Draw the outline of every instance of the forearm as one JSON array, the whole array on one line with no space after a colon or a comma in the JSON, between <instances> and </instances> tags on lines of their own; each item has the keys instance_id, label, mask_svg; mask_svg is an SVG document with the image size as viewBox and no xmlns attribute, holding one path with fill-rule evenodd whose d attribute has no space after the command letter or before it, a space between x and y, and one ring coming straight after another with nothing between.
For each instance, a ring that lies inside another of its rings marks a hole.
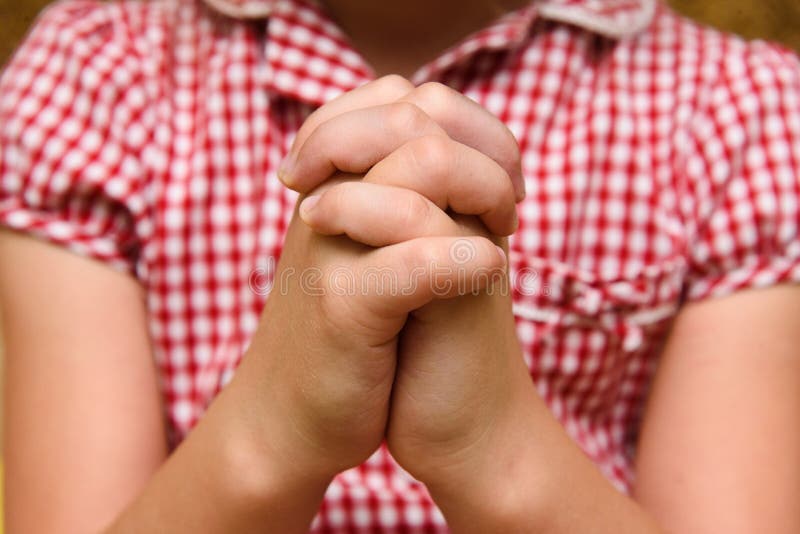
<instances>
[{"instance_id":1,"label":"forearm","mask_svg":"<svg viewBox=\"0 0 800 534\"><path fill-rule=\"evenodd\" d=\"M482 459L455 466L447 475L427 482L433 498L444 514L453 532L457 534L488 532L534 532L542 534L614 533L647 534L661 532L653 520L641 506L615 489L576 445L549 411L533 387L529 386L519 393L525 397L514 404L524 408L506 422L499 422L499 428L486 442L487 453L481 455Z\"/></svg>"},{"instance_id":2,"label":"forearm","mask_svg":"<svg viewBox=\"0 0 800 534\"><path fill-rule=\"evenodd\" d=\"M284 455L268 436L272 430L266 420L250 421L259 415L249 413L247 389L254 387L242 379L234 381L219 395L197 427L156 473L142 494L106 532L110 533L167 532L243 533L258 532L306 533L331 477L324 474L312 474Z\"/></svg>"}]
</instances>

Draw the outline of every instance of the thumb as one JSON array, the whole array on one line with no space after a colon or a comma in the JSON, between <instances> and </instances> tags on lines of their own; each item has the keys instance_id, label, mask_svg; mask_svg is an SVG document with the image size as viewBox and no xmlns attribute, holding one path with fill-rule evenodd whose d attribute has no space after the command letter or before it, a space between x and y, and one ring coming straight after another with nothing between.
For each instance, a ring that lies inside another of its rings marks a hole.
<instances>
[{"instance_id":1,"label":"thumb","mask_svg":"<svg viewBox=\"0 0 800 534\"><path fill-rule=\"evenodd\" d=\"M468 294L476 294L498 283L507 282L505 251L485 237L467 237L422 237L370 251L360 258L359 273L360 294L367 299L365 305L370 311L387 316L410 313L434 300L453 298Z\"/></svg>"}]
</instances>

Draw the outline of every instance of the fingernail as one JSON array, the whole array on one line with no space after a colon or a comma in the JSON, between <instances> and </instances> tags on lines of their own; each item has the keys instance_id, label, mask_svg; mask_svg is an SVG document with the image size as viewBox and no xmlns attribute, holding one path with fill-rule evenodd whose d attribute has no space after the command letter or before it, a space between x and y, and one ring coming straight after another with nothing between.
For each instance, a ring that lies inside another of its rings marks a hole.
<instances>
[{"instance_id":1,"label":"fingernail","mask_svg":"<svg viewBox=\"0 0 800 534\"><path fill-rule=\"evenodd\" d=\"M320 199L320 195L313 195L304 199L301 203L299 209L300 217L306 222L308 222L308 217L318 203Z\"/></svg>"},{"instance_id":2,"label":"fingernail","mask_svg":"<svg viewBox=\"0 0 800 534\"><path fill-rule=\"evenodd\" d=\"M506 253L502 247L496 245L496 247L503 261L504 266L508 262Z\"/></svg>"},{"instance_id":3,"label":"fingernail","mask_svg":"<svg viewBox=\"0 0 800 534\"><path fill-rule=\"evenodd\" d=\"M296 164L297 159L296 155L292 152L290 152L280 165L278 172L278 177L283 184L289 187L292 181L292 177Z\"/></svg>"}]
</instances>

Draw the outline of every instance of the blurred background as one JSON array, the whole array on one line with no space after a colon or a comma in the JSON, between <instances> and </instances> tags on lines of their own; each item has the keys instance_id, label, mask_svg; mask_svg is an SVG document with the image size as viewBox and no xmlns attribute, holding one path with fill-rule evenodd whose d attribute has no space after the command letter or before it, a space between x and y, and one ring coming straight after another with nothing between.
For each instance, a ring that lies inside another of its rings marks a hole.
<instances>
[{"instance_id":1,"label":"blurred background","mask_svg":"<svg viewBox=\"0 0 800 534\"><path fill-rule=\"evenodd\" d=\"M751 38L762 38L780 42L800 53L800 2L796 0L667 0L669 4L679 11L704 23ZM0 0L0 65L4 65L42 7L49 3L49 0ZM0 362L2 362L2 337L0 333ZM0 363L0 379L2 376L2 367ZM2 436L2 428L0 424L0 436ZM0 534L3 527L0 523Z\"/></svg>"},{"instance_id":2,"label":"blurred background","mask_svg":"<svg viewBox=\"0 0 800 534\"><path fill-rule=\"evenodd\" d=\"M711 25L752 38L764 38L782 42L800 52L800 2L796 0L666 0L666 2L682 13ZM22 37L42 7L48 4L52 0L0 0L0 64L4 64L18 42Z\"/></svg>"}]
</instances>

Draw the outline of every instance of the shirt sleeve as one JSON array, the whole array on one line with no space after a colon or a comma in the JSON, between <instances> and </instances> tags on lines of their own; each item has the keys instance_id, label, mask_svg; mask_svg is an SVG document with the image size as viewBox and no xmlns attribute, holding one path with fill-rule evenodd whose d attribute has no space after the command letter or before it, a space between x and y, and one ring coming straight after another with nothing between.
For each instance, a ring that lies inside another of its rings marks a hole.
<instances>
[{"instance_id":1,"label":"shirt sleeve","mask_svg":"<svg viewBox=\"0 0 800 534\"><path fill-rule=\"evenodd\" d=\"M142 191L142 166L137 155L146 135L136 120L142 116L144 101L134 48L128 45L113 5L95 1L67 1L56 4L44 12L0 78L0 225L35 236L128 272L134 272L140 246L136 230L143 213Z\"/></svg>"},{"instance_id":2,"label":"shirt sleeve","mask_svg":"<svg viewBox=\"0 0 800 534\"><path fill-rule=\"evenodd\" d=\"M800 63L795 55L778 47L761 42L756 42L725 53L715 82L701 97L702 101L686 137L678 143L684 154L681 169L687 192L680 201L686 221L694 221L688 232L687 253L689 260L685 298L690 301L722 296L747 288L759 288L800 281L800 240L797 233L800 220Z\"/></svg>"}]
</instances>

